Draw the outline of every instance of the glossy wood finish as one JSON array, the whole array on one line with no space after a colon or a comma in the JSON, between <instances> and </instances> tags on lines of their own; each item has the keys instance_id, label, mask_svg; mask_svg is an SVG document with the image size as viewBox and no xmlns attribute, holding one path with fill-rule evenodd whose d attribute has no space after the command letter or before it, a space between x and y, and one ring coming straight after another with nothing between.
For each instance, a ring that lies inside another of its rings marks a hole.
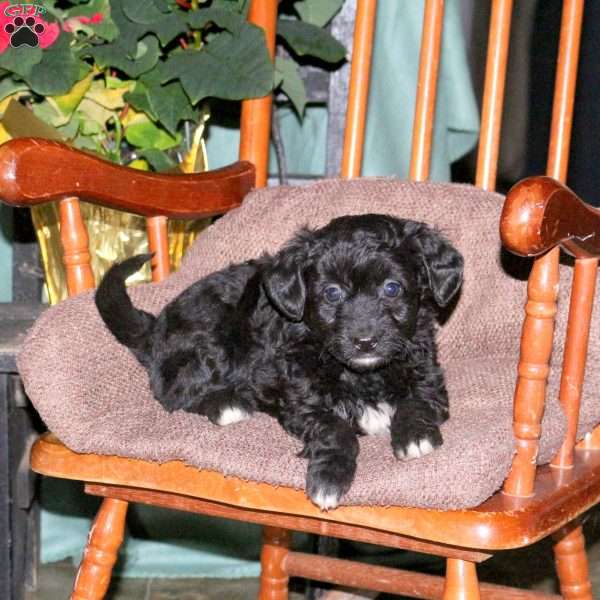
<instances>
[{"instance_id":1,"label":"glossy wood finish","mask_svg":"<svg viewBox=\"0 0 600 600\"><path fill-rule=\"evenodd\" d=\"M525 311L526 315L523 323L517 382L515 387L513 426L516 450L511 469L503 488L505 493L515 496L527 497L533 495L539 439L541 435L541 420L543 415L550 357L552 352L554 321L557 309L558 281L559 283L558 256L546 261L539 261L534 264L528 283ZM558 254L559 248L549 251Z\"/></svg>"},{"instance_id":2,"label":"glossy wood finish","mask_svg":"<svg viewBox=\"0 0 600 600\"><path fill-rule=\"evenodd\" d=\"M367 107L371 66L371 61L377 4L377 0L358 0L356 13L348 101L341 167L341 176L345 178L359 177L361 172Z\"/></svg>"},{"instance_id":3,"label":"glossy wood finish","mask_svg":"<svg viewBox=\"0 0 600 600\"><path fill-rule=\"evenodd\" d=\"M600 256L600 210L590 207L565 185L549 177L538 176L528 178L516 184L508 193L501 216L500 229L502 243L509 251L522 256L537 256L558 245L571 254L578 257Z\"/></svg>"},{"instance_id":4,"label":"glossy wood finish","mask_svg":"<svg viewBox=\"0 0 600 600\"><path fill-rule=\"evenodd\" d=\"M261 572L260 579L259 600L287 600L288 596L288 588L289 574L286 570L284 565L289 552L289 547L291 543L291 532L284 529L272 527L263 527L263 543L261 553Z\"/></svg>"},{"instance_id":5,"label":"glossy wood finish","mask_svg":"<svg viewBox=\"0 0 600 600\"><path fill-rule=\"evenodd\" d=\"M564 528L554 536L556 541L554 548L556 569L559 578L561 595L566 600L593 600L593 594L589 576L585 546L585 542L581 526L577 522Z\"/></svg>"},{"instance_id":6,"label":"glossy wood finish","mask_svg":"<svg viewBox=\"0 0 600 600\"><path fill-rule=\"evenodd\" d=\"M476 509L448 511L419 509L408 507L340 507L334 511L323 512L310 502L303 491L244 481L211 471L198 470L176 461L161 464L114 456L84 455L72 452L49 434L34 443L31 458L32 469L42 474L106 485L105 491L97 489L98 493L121 499L155 504L193 512L200 512L298 530L313 526L315 520L321 522L318 531L326 535L338 535L333 524L371 529L373 543L388 543L376 540L379 532L404 536L427 542L483 551L514 548L528 545L549 535L592 506L600 499L600 453L577 451L574 469L559 470L548 467L540 468L536 479L535 496L531 498L515 498L499 492Z\"/></svg>"},{"instance_id":7,"label":"glossy wood finish","mask_svg":"<svg viewBox=\"0 0 600 600\"><path fill-rule=\"evenodd\" d=\"M112 485L88 483L85 488L87 493L93 495L114 497L129 501L174 508L184 511L250 522L261 525L280 526L288 529L384 546L439 556L457 558L479 563L491 558L491 554L481 551L466 549L450 545L424 541L405 535L391 533L372 527L323 520L317 517L306 517L299 514L285 514L246 507L240 508L234 505L181 495L176 496L172 493Z\"/></svg>"},{"instance_id":8,"label":"glossy wood finish","mask_svg":"<svg viewBox=\"0 0 600 600\"><path fill-rule=\"evenodd\" d=\"M420 58L413 130L411 161L409 173L409 179L416 181L425 181L429 176L437 86L443 25L444 5L444 0L425 0L423 30L421 40Z\"/></svg>"},{"instance_id":9,"label":"glossy wood finish","mask_svg":"<svg viewBox=\"0 0 600 600\"><path fill-rule=\"evenodd\" d=\"M63 261L66 272L68 294L72 296L95 287L95 281L91 266L89 250L89 237L81 215L79 200L75 197L66 197L59 202L59 212L61 243L63 250Z\"/></svg>"},{"instance_id":10,"label":"glossy wood finish","mask_svg":"<svg viewBox=\"0 0 600 600\"><path fill-rule=\"evenodd\" d=\"M567 419L568 429L564 441L558 454L552 462L553 466L561 468L571 468L573 464L577 431L579 420L580 404L585 372L589 337L597 274L598 258L590 259L576 259L571 294L569 313L559 394L559 398Z\"/></svg>"},{"instance_id":11,"label":"glossy wood finish","mask_svg":"<svg viewBox=\"0 0 600 600\"><path fill-rule=\"evenodd\" d=\"M149 250L154 253L151 261L152 279L155 282L160 281L167 277L170 271L169 251L168 240L167 218L163 216L156 216L147 219L147 230Z\"/></svg>"},{"instance_id":12,"label":"glossy wood finish","mask_svg":"<svg viewBox=\"0 0 600 600\"><path fill-rule=\"evenodd\" d=\"M571 136L573 111L579 56L580 43L584 4L584 0L563 0L563 6L553 106L548 162L546 174L562 182L566 182Z\"/></svg>"},{"instance_id":13,"label":"glossy wood finish","mask_svg":"<svg viewBox=\"0 0 600 600\"><path fill-rule=\"evenodd\" d=\"M495 190L503 108L507 61L508 54L513 0L493 0L490 23L481 122L481 127L476 170L475 184L486 190Z\"/></svg>"},{"instance_id":14,"label":"glossy wood finish","mask_svg":"<svg viewBox=\"0 0 600 600\"><path fill-rule=\"evenodd\" d=\"M2 183L2 200L16 206L31 206L72 196L111 207L146 216L165 216L175 218L198 218L219 215L239 205L247 193L254 186L254 166L244 161L224 168L198 174L171 174L147 172L120 166L57 142L32 138L13 139L0 146L0 179Z\"/></svg>"},{"instance_id":15,"label":"glossy wood finish","mask_svg":"<svg viewBox=\"0 0 600 600\"><path fill-rule=\"evenodd\" d=\"M452 559L447 559L446 577L443 598L443 600L480 600L479 585L475 565L467 561Z\"/></svg>"},{"instance_id":16,"label":"glossy wood finish","mask_svg":"<svg viewBox=\"0 0 600 600\"><path fill-rule=\"evenodd\" d=\"M105 498L90 530L87 543L74 585L71 600L102 600L107 592L113 567L117 559L117 554L124 538L125 520L128 503L120 500Z\"/></svg>"},{"instance_id":17,"label":"glossy wood finish","mask_svg":"<svg viewBox=\"0 0 600 600\"><path fill-rule=\"evenodd\" d=\"M239 156L241 161L247 161L255 166L256 172L256 187L262 187L266 186L268 174L269 146L271 122L272 98L270 93L266 97L243 100L242 105L240 131L240 143ZM251 0L248 16L248 21L264 29L266 45L272 58L274 55L278 4L277 0Z\"/></svg>"},{"instance_id":18,"label":"glossy wood finish","mask_svg":"<svg viewBox=\"0 0 600 600\"><path fill-rule=\"evenodd\" d=\"M472 581L468 574L471 569L450 569L450 586L445 586L445 578L406 570L372 565L328 557L318 556L297 552L290 552L285 561L285 568L289 575L302 577L360 589L368 589L386 593L406 595L405 596L438 600L443 598L444 588L448 590L452 599L469 598L474 596L460 595L462 591L472 589ZM559 600L560 596L551 595L490 584L480 584L481 596L484 600ZM456 564L463 561L455 561ZM464 583L466 587L460 587Z\"/></svg>"}]
</instances>

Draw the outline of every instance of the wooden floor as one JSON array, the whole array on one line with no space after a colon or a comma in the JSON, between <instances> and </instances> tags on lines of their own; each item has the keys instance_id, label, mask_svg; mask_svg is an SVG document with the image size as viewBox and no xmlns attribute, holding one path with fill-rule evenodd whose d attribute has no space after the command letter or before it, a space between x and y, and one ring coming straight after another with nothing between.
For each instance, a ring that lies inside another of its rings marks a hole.
<instances>
[{"instance_id":1,"label":"wooden floor","mask_svg":"<svg viewBox=\"0 0 600 600\"><path fill-rule=\"evenodd\" d=\"M115 578L108 600L214 600L256 600L259 582L255 579L123 579ZM478 570L481 580L512 585L551 592L556 591L551 550L547 542L543 541L528 550L520 550L501 553L480 566ZM69 561L41 566L39 573L39 584L37 592L27 594L26 600L54 600L67 597L74 574L74 568ZM588 518L584 526L589 549L590 572L596 596L600 598L600 509ZM398 600L398 596L366 594L355 591L351 594L330 593L328 600L356 600L361 599ZM300 600L304 598L301 581L294 585L295 591L290 596L290 600Z\"/></svg>"}]
</instances>

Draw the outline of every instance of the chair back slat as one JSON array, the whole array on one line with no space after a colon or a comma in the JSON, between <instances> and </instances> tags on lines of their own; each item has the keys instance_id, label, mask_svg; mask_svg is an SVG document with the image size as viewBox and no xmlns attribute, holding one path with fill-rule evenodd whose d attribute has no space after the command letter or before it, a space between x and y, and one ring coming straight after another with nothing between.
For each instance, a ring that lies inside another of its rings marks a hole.
<instances>
[{"instance_id":1,"label":"chair back slat","mask_svg":"<svg viewBox=\"0 0 600 600\"><path fill-rule=\"evenodd\" d=\"M272 95L269 94L261 98L249 99L242 102L240 133L240 145L239 154L240 160L246 160L253 164L256 170L256 187L263 187L267 185L272 102ZM248 16L248 21L262 28L265 32L266 44L271 56L274 57L278 2L277 0L253 0L250 5Z\"/></svg>"},{"instance_id":2,"label":"chair back slat","mask_svg":"<svg viewBox=\"0 0 600 600\"><path fill-rule=\"evenodd\" d=\"M89 239L86 227L81 215L79 200L75 197L66 197L59 201L60 236L63 249L63 261L66 272L68 295L72 296L95 287L95 279L91 268L89 248Z\"/></svg>"},{"instance_id":3,"label":"chair back slat","mask_svg":"<svg viewBox=\"0 0 600 600\"><path fill-rule=\"evenodd\" d=\"M538 448L553 339L556 304L558 294L560 249L557 247L535 260L529 279L526 314L523 325L518 373L514 399L514 420L513 425L516 441L516 452L510 473L504 485L504 492L518 496L528 496L532 494ZM550 146L548 159L547 174L562 182L566 179L573 109L583 10L583 0L564 0L561 27L553 106ZM567 401L572 405L566 413L578 416L580 394L568 395ZM587 349L572 348L584 362ZM578 342L566 338L565 349ZM581 323L585 315L575 317L571 312L569 322L574 318ZM577 423L568 423L571 432ZM584 277L589 277L590 270L586 269Z\"/></svg>"},{"instance_id":4,"label":"chair back slat","mask_svg":"<svg viewBox=\"0 0 600 600\"><path fill-rule=\"evenodd\" d=\"M377 4L377 0L358 0L357 5L353 41L352 59L342 157L341 166L341 176L345 178L359 177L361 173L367 105L368 99L371 61Z\"/></svg>"},{"instance_id":5,"label":"chair back slat","mask_svg":"<svg viewBox=\"0 0 600 600\"><path fill-rule=\"evenodd\" d=\"M424 181L429 177L435 107L443 25L444 5L443 0L426 0L425 5L419 64L415 110L413 125L412 147L409 179L416 181Z\"/></svg>"},{"instance_id":6,"label":"chair back slat","mask_svg":"<svg viewBox=\"0 0 600 600\"><path fill-rule=\"evenodd\" d=\"M482 108L481 129L477 159L475 184L486 190L495 190L496 181L505 86L512 12L513 8L513 0L494 0L492 4L487 52L487 56Z\"/></svg>"},{"instance_id":7,"label":"chair back slat","mask_svg":"<svg viewBox=\"0 0 600 600\"><path fill-rule=\"evenodd\" d=\"M146 219L149 251L154 253L151 263L151 267L152 281L156 282L162 280L167 277L170 271L169 251L167 221L166 217L157 216Z\"/></svg>"},{"instance_id":8,"label":"chair back slat","mask_svg":"<svg viewBox=\"0 0 600 600\"><path fill-rule=\"evenodd\" d=\"M563 7L556 76L549 150L546 174L563 183L566 181L571 137L572 121L581 33L583 13L584 0L564 0Z\"/></svg>"}]
</instances>

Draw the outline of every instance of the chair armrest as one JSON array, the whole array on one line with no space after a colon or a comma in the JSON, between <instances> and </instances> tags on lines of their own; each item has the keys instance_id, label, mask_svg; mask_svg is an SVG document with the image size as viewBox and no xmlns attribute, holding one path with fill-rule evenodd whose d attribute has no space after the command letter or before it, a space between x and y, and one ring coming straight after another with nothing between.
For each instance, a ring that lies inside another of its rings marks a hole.
<instances>
[{"instance_id":1,"label":"chair armrest","mask_svg":"<svg viewBox=\"0 0 600 600\"><path fill-rule=\"evenodd\" d=\"M91 202L149 217L162 216L173 218L199 218L222 214L239 205L249 190L254 186L255 176L254 166L248 162L238 162L224 168L197 174L171 174L147 172L117 165L55 141L33 138L20 138L12 140L0 146L0 198L7 203L17 206L31 206L72 196Z\"/></svg>"},{"instance_id":2,"label":"chair armrest","mask_svg":"<svg viewBox=\"0 0 600 600\"><path fill-rule=\"evenodd\" d=\"M503 245L513 253L523 256L537 256L559 245L566 251L576 257L600 257L600 211L587 205L570 189L552 178L544 176L537 176L525 179L513 186L507 195L500 220L500 233Z\"/></svg>"}]
</instances>

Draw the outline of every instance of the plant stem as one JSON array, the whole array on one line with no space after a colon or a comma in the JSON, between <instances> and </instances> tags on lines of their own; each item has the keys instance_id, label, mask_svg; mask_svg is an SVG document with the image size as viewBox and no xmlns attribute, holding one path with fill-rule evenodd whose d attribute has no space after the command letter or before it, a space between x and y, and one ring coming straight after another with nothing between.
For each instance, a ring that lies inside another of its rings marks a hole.
<instances>
[{"instance_id":1,"label":"plant stem","mask_svg":"<svg viewBox=\"0 0 600 600\"><path fill-rule=\"evenodd\" d=\"M194 44L194 48L199 50L202 46L202 44L201 35L199 31L193 31L192 36L193 36ZM191 10L198 10L199 6L199 0L191 0Z\"/></svg>"}]
</instances>

